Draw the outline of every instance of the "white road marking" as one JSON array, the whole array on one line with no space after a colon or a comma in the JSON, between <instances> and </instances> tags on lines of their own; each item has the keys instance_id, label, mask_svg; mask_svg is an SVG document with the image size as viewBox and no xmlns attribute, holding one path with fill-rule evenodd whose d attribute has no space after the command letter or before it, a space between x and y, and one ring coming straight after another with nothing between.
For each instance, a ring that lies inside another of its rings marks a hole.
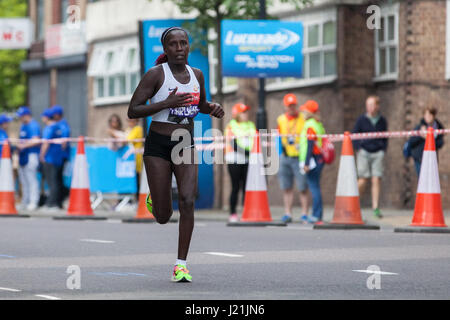
<instances>
[{"instance_id":1,"label":"white road marking","mask_svg":"<svg viewBox=\"0 0 450 320\"><path fill-rule=\"evenodd\" d=\"M244 257L243 255L235 254L224 253L218 252L205 252L204 254L214 255L218 256L233 257Z\"/></svg>"},{"instance_id":2,"label":"white road marking","mask_svg":"<svg viewBox=\"0 0 450 320\"><path fill-rule=\"evenodd\" d=\"M106 240L90 239L80 239L80 241L86 242L103 243L107 244L114 243L116 242L114 241Z\"/></svg>"},{"instance_id":3,"label":"white road marking","mask_svg":"<svg viewBox=\"0 0 450 320\"><path fill-rule=\"evenodd\" d=\"M373 270L353 270L351 271L358 272L371 274L388 275L398 275L398 273L387 272L383 271Z\"/></svg>"},{"instance_id":4,"label":"white road marking","mask_svg":"<svg viewBox=\"0 0 450 320\"><path fill-rule=\"evenodd\" d=\"M36 295L34 296L39 297L51 300L60 300L62 299L57 297L46 295Z\"/></svg>"},{"instance_id":5,"label":"white road marking","mask_svg":"<svg viewBox=\"0 0 450 320\"><path fill-rule=\"evenodd\" d=\"M208 225L205 223L195 223L195 226L198 227L205 227Z\"/></svg>"},{"instance_id":6,"label":"white road marking","mask_svg":"<svg viewBox=\"0 0 450 320\"><path fill-rule=\"evenodd\" d=\"M122 223L122 220L116 219L108 219L107 218L106 223Z\"/></svg>"},{"instance_id":7,"label":"white road marking","mask_svg":"<svg viewBox=\"0 0 450 320\"><path fill-rule=\"evenodd\" d=\"M91 272L90 274L105 276L143 276L147 277L147 275L145 274L129 272L124 273L114 272Z\"/></svg>"},{"instance_id":8,"label":"white road marking","mask_svg":"<svg viewBox=\"0 0 450 320\"><path fill-rule=\"evenodd\" d=\"M0 287L0 290L4 291L15 292L21 292L21 290L10 288Z\"/></svg>"},{"instance_id":9,"label":"white road marking","mask_svg":"<svg viewBox=\"0 0 450 320\"><path fill-rule=\"evenodd\" d=\"M287 226L286 229L291 230L313 230L313 228L306 226L300 227L302 226Z\"/></svg>"}]
</instances>

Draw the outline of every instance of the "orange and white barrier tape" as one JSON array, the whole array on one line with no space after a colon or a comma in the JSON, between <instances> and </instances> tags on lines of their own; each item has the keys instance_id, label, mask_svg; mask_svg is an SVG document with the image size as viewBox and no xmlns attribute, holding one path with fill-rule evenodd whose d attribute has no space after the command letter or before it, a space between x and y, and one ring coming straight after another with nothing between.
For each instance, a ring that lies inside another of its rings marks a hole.
<instances>
[{"instance_id":1,"label":"orange and white barrier tape","mask_svg":"<svg viewBox=\"0 0 450 320\"><path fill-rule=\"evenodd\" d=\"M407 138L421 135L426 136L427 131L414 130L412 131L393 131L358 133L351 133L350 136L351 140L379 139L382 138ZM200 137L194 137L194 142L202 142L196 145L196 149L199 151L206 151L220 149L224 149L227 142L234 139L248 137L250 136L220 136ZM45 142L59 144L74 142L78 142L78 138L72 137L70 138L40 139L25 139L9 138L10 143L15 144L31 141L38 143L43 143ZM132 143L144 142L145 138L132 140L112 138L106 138L84 137L84 139L87 143L96 144L115 142ZM290 137L296 137L303 136L300 134L279 134L278 130L272 129L270 133L260 133L260 137L267 138ZM319 137L328 139L332 142L336 142L343 141L344 137L344 133L340 134L306 135L310 138ZM433 131L437 135L450 133L450 129L439 129ZM262 140L262 146L268 146L273 144L273 143Z\"/></svg>"}]
</instances>

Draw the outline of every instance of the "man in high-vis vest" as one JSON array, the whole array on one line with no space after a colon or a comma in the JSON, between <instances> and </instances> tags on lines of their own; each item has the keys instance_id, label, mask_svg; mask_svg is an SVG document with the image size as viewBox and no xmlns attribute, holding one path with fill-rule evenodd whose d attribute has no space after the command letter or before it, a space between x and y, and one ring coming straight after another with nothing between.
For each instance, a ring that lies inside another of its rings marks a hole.
<instances>
[{"instance_id":1,"label":"man in high-vis vest","mask_svg":"<svg viewBox=\"0 0 450 320\"><path fill-rule=\"evenodd\" d=\"M282 153L280 156L280 167L278 175L280 186L283 192L283 200L285 213L282 219L285 223L292 222L292 210L294 198L294 190L293 186L294 178L300 193L299 197L302 211L301 219L307 218L309 204L308 201L307 184L305 175L300 172L298 160L299 152L300 132L301 134L305 122L303 116L298 109L298 102L296 96L290 93L284 96L283 100L285 108L285 112L277 118L278 129L281 136L281 141Z\"/></svg>"}]
</instances>

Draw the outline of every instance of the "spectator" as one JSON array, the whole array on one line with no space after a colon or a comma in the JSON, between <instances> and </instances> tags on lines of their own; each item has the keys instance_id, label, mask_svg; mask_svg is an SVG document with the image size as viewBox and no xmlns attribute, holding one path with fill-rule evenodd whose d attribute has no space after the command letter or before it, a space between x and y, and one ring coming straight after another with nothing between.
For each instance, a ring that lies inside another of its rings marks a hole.
<instances>
[{"instance_id":1,"label":"spectator","mask_svg":"<svg viewBox=\"0 0 450 320\"><path fill-rule=\"evenodd\" d=\"M58 206L62 209L62 204L65 199L69 196L70 189L64 185L63 175L65 166L69 163L70 157L70 142L64 142L61 144L62 154L62 164L58 172L58 179L60 191L59 193ZM59 128L62 138L70 138L71 132L70 126L67 122L65 118L63 118L63 108L59 105L55 105L51 108L53 117L52 117L56 124Z\"/></svg>"},{"instance_id":2,"label":"spectator","mask_svg":"<svg viewBox=\"0 0 450 320\"><path fill-rule=\"evenodd\" d=\"M136 182L137 186L136 197L136 201L139 201L140 175L142 170L143 160L143 145L143 141L132 141L135 140L139 140L144 138L144 134L142 126L139 125L139 119L128 119L128 128L125 133L126 135L126 139L130 141L132 149L134 149L136 162Z\"/></svg>"},{"instance_id":3,"label":"spectator","mask_svg":"<svg viewBox=\"0 0 450 320\"><path fill-rule=\"evenodd\" d=\"M12 119L4 114L1 114L0 117L0 156L3 149L3 141L7 140L8 139L8 135L7 131L9 126L9 121L10 123Z\"/></svg>"},{"instance_id":4,"label":"spectator","mask_svg":"<svg viewBox=\"0 0 450 320\"><path fill-rule=\"evenodd\" d=\"M325 135L325 130L320 120L319 106L317 102L309 99L305 104L301 106L300 110L304 113L305 121L300 140L300 154L299 158L300 162L300 169L306 173L306 178L308 186L312 196L312 216L307 216L306 222L314 224L321 224L322 222L323 208L320 181L321 173L324 166L324 163L320 148L322 147L322 139L321 135Z\"/></svg>"},{"instance_id":5,"label":"spectator","mask_svg":"<svg viewBox=\"0 0 450 320\"><path fill-rule=\"evenodd\" d=\"M49 188L49 195L47 198L44 209L51 211L57 210L58 206L61 206L60 199L60 186L58 174L63 162L63 154L61 144L46 141L42 143L39 158L43 167L44 178ZM46 109L41 115L43 123L45 124L42 135L42 139L47 140L61 138L61 130L53 118L53 113L51 109Z\"/></svg>"},{"instance_id":6,"label":"spectator","mask_svg":"<svg viewBox=\"0 0 450 320\"><path fill-rule=\"evenodd\" d=\"M242 188L242 202L244 202L246 180L248 167L249 155L253 144L253 140L252 136L256 133L256 128L253 122L249 121L249 113L250 107L242 103L238 103L232 107L232 115L233 119L229 122L225 129L227 145L226 150L225 159L227 163L228 170L231 180L231 184L232 188L229 200L229 209L230 211L229 222L238 222L238 216L236 210L239 192ZM237 138L230 138L234 136Z\"/></svg>"},{"instance_id":7,"label":"spectator","mask_svg":"<svg viewBox=\"0 0 450 320\"><path fill-rule=\"evenodd\" d=\"M110 138L119 139L125 139L126 137L124 131L123 132L122 122L120 118L117 114L113 114L109 117L108 122L108 134ZM119 142L113 141L115 142L109 142L108 144L108 148L115 151L123 147L126 143L124 142Z\"/></svg>"},{"instance_id":8,"label":"spectator","mask_svg":"<svg viewBox=\"0 0 450 320\"><path fill-rule=\"evenodd\" d=\"M422 136L414 136L409 139L409 147L411 151L411 155L414 160L416 172L418 176L420 172L422 157L424 149L425 143L425 139L426 135ZM429 126L436 130L439 129L444 129L443 125L436 119L437 110L434 106L430 105L424 110L423 118L419 121L421 122L416 126L414 130L426 131ZM444 134L438 134L440 135L435 134L436 153L443 146L444 142Z\"/></svg>"},{"instance_id":9,"label":"spectator","mask_svg":"<svg viewBox=\"0 0 450 320\"><path fill-rule=\"evenodd\" d=\"M41 131L39 123L32 118L30 109L25 106L18 108L16 114L21 121L20 134L19 132L20 141L17 146L19 153L19 180L21 185L22 195L22 199L21 203L22 207L31 211L37 209L39 203L40 195L39 183L37 175L39 168L40 139Z\"/></svg>"},{"instance_id":10,"label":"spectator","mask_svg":"<svg viewBox=\"0 0 450 320\"><path fill-rule=\"evenodd\" d=\"M281 115L277 118L278 129L281 135L293 135L281 138L282 153L280 157L280 167L278 175L280 186L283 192L283 199L285 214L281 219L287 223L292 221L292 209L294 198L294 192L293 185L295 181L300 192L299 197L302 211L301 220L306 222L308 210L308 200L306 176L300 172L298 163L300 135L303 129L305 121L303 115L298 112L298 104L296 96L292 94L286 94L283 100L285 107L285 113Z\"/></svg>"},{"instance_id":11,"label":"spectator","mask_svg":"<svg viewBox=\"0 0 450 320\"><path fill-rule=\"evenodd\" d=\"M372 209L375 217L383 218L379 208L379 200L381 179L383 175L383 161L388 142L388 138L376 139L354 140L354 147L357 153L357 161L358 183L359 193L362 194L368 182L369 178L371 178ZM379 98L376 96L369 96L366 100L366 113L360 116L357 120L352 133L377 132L387 131L387 121L380 113Z\"/></svg>"}]
</instances>

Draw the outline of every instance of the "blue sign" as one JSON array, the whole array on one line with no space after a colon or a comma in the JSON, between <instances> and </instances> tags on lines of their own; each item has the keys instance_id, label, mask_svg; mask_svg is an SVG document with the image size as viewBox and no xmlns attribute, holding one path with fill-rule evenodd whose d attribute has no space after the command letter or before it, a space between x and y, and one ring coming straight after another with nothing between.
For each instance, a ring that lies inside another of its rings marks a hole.
<instances>
[{"instance_id":1,"label":"blue sign","mask_svg":"<svg viewBox=\"0 0 450 320\"><path fill-rule=\"evenodd\" d=\"M142 37L140 41L143 55L144 71L147 71L155 65L155 62L159 55L163 53L163 48L160 39L162 32L167 28L175 26L182 27L184 23L192 20L147 20L142 22L141 28L142 32ZM199 164L198 169L198 190L199 196L195 204L196 208L212 208L214 200L214 189L213 166L206 164ZM199 49L190 52L188 59L188 64L193 67L200 69L203 73L205 82L206 97L209 102L211 98L209 90L209 65L207 56L203 55ZM194 131L194 137L202 137L205 131L209 130L213 127L210 115L199 113L195 118L196 125ZM199 152L198 156L203 158L203 152ZM151 121L151 117L149 117L147 122L149 126ZM175 201L174 208L176 209L177 206Z\"/></svg>"},{"instance_id":2,"label":"blue sign","mask_svg":"<svg viewBox=\"0 0 450 320\"><path fill-rule=\"evenodd\" d=\"M116 151L112 150L105 146L86 146L85 151L88 164L90 191L95 192L127 194L133 194L137 192L135 155L129 152L129 147L125 146ZM70 188L71 178L76 151L76 147L71 147L71 160L69 166L64 169L64 184Z\"/></svg>"},{"instance_id":3,"label":"blue sign","mask_svg":"<svg viewBox=\"0 0 450 320\"><path fill-rule=\"evenodd\" d=\"M292 22L264 20L223 20L221 33L222 41L222 72L224 76L252 78L250 77L258 77L263 78L272 77L302 77L303 59L302 51L303 45L303 26L301 22Z\"/></svg>"}]
</instances>

